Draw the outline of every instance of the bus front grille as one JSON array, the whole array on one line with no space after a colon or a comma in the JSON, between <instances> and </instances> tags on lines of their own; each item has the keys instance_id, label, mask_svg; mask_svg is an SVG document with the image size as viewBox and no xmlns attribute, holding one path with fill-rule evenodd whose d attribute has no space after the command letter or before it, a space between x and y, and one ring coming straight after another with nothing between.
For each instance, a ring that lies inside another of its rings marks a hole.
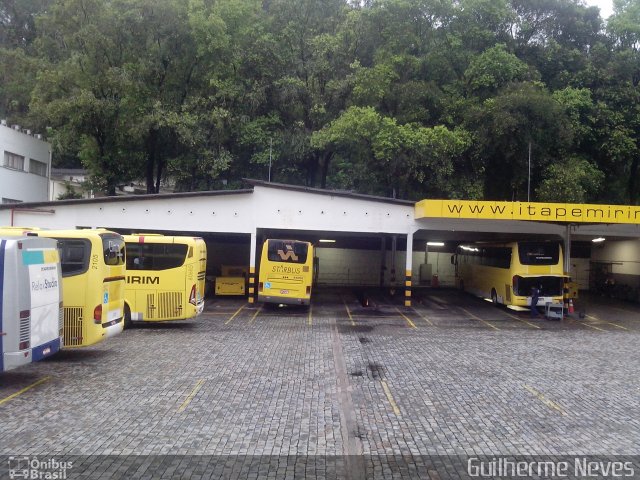
<instances>
[{"instance_id":1,"label":"bus front grille","mask_svg":"<svg viewBox=\"0 0 640 480\"><path fill-rule=\"evenodd\" d=\"M82 326L83 322L82 311L82 307L64 307L64 346L77 346L82 344L83 336L83 330Z\"/></svg>"},{"instance_id":2,"label":"bus front grille","mask_svg":"<svg viewBox=\"0 0 640 480\"><path fill-rule=\"evenodd\" d=\"M179 318L182 314L182 292L162 292L158 294L158 318L164 319L173 318Z\"/></svg>"}]
</instances>

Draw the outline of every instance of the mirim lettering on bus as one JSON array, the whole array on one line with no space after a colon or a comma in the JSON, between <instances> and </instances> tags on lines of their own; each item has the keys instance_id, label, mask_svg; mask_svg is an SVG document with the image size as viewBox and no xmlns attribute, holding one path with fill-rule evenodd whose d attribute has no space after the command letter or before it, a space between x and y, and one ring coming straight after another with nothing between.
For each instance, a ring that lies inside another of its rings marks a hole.
<instances>
[{"instance_id":1,"label":"mirim lettering on bus","mask_svg":"<svg viewBox=\"0 0 640 480\"><path fill-rule=\"evenodd\" d=\"M125 281L129 284L147 284L149 285L158 284L159 286L160 280L158 276L153 277L151 276L127 276Z\"/></svg>"}]
</instances>

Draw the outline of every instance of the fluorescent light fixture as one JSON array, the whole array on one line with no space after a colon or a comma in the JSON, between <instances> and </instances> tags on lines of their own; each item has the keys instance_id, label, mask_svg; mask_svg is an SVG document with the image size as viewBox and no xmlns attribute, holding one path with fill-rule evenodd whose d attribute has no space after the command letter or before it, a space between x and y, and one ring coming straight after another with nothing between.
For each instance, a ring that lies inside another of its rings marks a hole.
<instances>
[{"instance_id":1,"label":"fluorescent light fixture","mask_svg":"<svg viewBox=\"0 0 640 480\"><path fill-rule=\"evenodd\" d=\"M427 242L427 245L430 246L444 246L444 242Z\"/></svg>"},{"instance_id":2,"label":"fluorescent light fixture","mask_svg":"<svg viewBox=\"0 0 640 480\"><path fill-rule=\"evenodd\" d=\"M333 239L320 239L319 242L322 243L334 243L337 241Z\"/></svg>"},{"instance_id":3,"label":"fluorescent light fixture","mask_svg":"<svg viewBox=\"0 0 640 480\"><path fill-rule=\"evenodd\" d=\"M479 250L478 248L474 247L464 246L460 246L461 249L465 251L473 251L478 252Z\"/></svg>"},{"instance_id":4,"label":"fluorescent light fixture","mask_svg":"<svg viewBox=\"0 0 640 480\"><path fill-rule=\"evenodd\" d=\"M604 237L600 237L593 239L592 242L597 243L598 243L602 242L606 240Z\"/></svg>"}]
</instances>

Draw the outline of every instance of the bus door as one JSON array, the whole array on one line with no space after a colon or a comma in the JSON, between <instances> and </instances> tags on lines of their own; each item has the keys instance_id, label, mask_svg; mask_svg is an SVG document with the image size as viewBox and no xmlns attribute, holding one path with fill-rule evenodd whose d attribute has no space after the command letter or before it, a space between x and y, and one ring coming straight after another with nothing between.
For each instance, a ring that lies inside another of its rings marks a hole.
<instances>
[{"instance_id":1,"label":"bus door","mask_svg":"<svg viewBox=\"0 0 640 480\"><path fill-rule=\"evenodd\" d=\"M102 282L102 302L100 312L94 312L94 320L101 323L107 338L120 332L121 328L119 329L109 328L122 323L124 312L125 280L125 245L124 240L120 235L108 234L101 234L102 242L103 262L106 267L104 270Z\"/></svg>"}]
</instances>

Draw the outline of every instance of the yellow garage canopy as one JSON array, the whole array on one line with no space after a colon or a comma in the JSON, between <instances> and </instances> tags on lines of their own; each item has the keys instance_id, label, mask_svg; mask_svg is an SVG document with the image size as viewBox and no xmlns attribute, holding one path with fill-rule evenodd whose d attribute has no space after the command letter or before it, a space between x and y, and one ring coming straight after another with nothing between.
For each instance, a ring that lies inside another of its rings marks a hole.
<instances>
[{"instance_id":1,"label":"yellow garage canopy","mask_svg":"<svg viewBox=\"0 0 640 480\"><path fill-rule=\"evenodd\" d=\"M452 200L423 200L415 204L415 218L450 218L473 219L510 220L527 220L578 223L595 223L640 224L640 206L580 204L550 203L484 201Z\"/></svg>"}]
</instances>

